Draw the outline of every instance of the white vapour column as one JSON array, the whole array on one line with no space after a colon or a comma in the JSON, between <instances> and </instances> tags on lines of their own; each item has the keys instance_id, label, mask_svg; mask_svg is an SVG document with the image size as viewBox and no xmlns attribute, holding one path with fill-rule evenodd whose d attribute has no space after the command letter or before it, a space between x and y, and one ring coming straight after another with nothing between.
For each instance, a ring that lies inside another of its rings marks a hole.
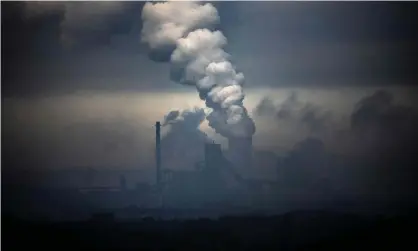
<instances>
[{"instance_id":1,"label":"white vapour column","mask_svg":"<svg viewBox=\"0 0 418 251\"><path fill-rule=\"evenodd\" d=\"M206 117L210 125L216 132L229 139L230 143L230 150L236 151L234 159L247 155L252 156L248 152L252 145L252 136L256 130L253 120L249 117L243 102L245 96L243 91L244 75L235 68L229 60L230 55L222 49L227 44L227 40L221 31L213 29L220 20L216 8L210 3L168 1L160 3L146 3L142 12L143 25L142 36L142 41L148 44L150 49L149 57L153 60L163 62L171 62L170 78L174 81L183 84L195 86L201 99L205 101L206 105L210 110ZM242 144L248 145L244 148Z\"/></svg>"}]
</instances>

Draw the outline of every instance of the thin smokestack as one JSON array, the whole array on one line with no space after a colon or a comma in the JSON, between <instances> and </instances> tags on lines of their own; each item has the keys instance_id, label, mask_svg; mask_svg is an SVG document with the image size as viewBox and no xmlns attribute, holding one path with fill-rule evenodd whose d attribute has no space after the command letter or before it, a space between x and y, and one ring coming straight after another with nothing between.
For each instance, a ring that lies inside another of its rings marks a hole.
<instances>
[{"instance_id":1,"label":"thin smokestack","mask_svg":"<svg viewBox=\"0 0 418 251\"><path fill-rule=\"evenodd\" d=\"M160 131L161 125L159 121L157 121L156 124L156 180L158 187L161 183L161 143Z\"/></svg>"}]
</instances>

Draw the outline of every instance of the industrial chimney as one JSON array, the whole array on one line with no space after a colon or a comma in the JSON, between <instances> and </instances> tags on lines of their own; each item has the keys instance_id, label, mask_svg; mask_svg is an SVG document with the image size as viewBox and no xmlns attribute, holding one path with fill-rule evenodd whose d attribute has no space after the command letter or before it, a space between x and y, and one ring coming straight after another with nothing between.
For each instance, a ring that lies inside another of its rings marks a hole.
<instances>
[{"instance_id":1,"label":"industrial chimney","mask_svg":"<svg viewBox=\"0 0 418 251\"><path fill-rule=\"evenodd\" d=\"M247 173L247 172L252 170L252 157L253 153L252 144L252 137L247 137L249 138L229 138L228 141L228 153L230 161L234 164L236 168L242 172L240 173Z\"/></svg>"},{"instance_id":2,"label":"industrial chimney","mask_svg":"<svg viewBox=\"0 0 418 251\"><path fill-rule=\"evenodd\" d=\"M161 184L161 147L160 143L161 143L160 135L160 131L161 125L159 121L157 121L156 124L156 164L156 180L157 186L160 186Z\"/></svg>"}]
</instances>

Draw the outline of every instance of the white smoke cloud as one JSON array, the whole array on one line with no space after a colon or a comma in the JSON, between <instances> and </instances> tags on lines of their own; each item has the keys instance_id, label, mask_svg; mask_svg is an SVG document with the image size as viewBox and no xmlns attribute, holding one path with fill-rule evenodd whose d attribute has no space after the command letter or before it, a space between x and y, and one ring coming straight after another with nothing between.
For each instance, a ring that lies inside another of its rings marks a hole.
<instances>
[{"instance_id":1,"label":"white smoke cloud","mask_svg":"<svg viewBox=\"0 0 418 251\"><path fill-rule=\"evenodd\" d=\"M227 44L227 41L223 34L219 31L213 32L207 29L199 29L189 33L187 37L178 39L176 48L171 57L172 63L178 63L187 62L195 59L200 56L212 57L222 59L224 59L223 51L220 49ZM218 52L213 55L214 50Z\"/></svg>"},{"instance_id":2,"label":"white smoke cloud","mask_svg":"<svg viewBox=\"0 0 418 251\"><path fill-rule=\"evenodd\" d=\"M195 2L176 2L170 1L162 3L149 3L145 4L142 14L144 24L142 32L142 41L147 43L153 52L170 53L169 57L161 54L159 58L152 54L151 58L159 61L170 60L172 64L171 75L172 80L184 84L194 85L198 90L200 98L206 101L206 107L213 109L207 117L209 124L215 131L228 138L235 137L251 137L255 131L255 126L252 120L248 115L243 103L245 95L243 91L244 75L236 70L229 60L230 55L222 49L227 44L227 40L220 30L210 30L219 20L219 15L213 5L208 3L202 4Z\"/></svg>"},{"instance_id":3,"label":"white smoke cloud","mask_svg":"<svg viewBox=\"0 0 418 251\"><path fill-rule=\"evenodd\" d=\"M152 49L157 49L169 45L175 45L180 38L190 31L202 27L206 27L215 24L220 20L216 9L209 3L202 5L195 2L165 2L163 3L146 3L142 12L143 25L142 34L142 41L148 43Z\"/></svg>"},{"instance_id":4,"label":"white smoke cloud","mask_svg":"<svg viewBox=\"0 0 418 251\"><path fill-rule=\"evenodd\" d=\"M171 61L175 68L182 70L182 78L180 82L190 82L194 84L202 78L207 75L206 68L211 62L223 62L230 56L221 48L228 43L223 34L219 31L213 32L207 29L199 29L189 33L186 38L180 38L177 42L177 46L171 55Z\"/></svg>"}]
</instances>

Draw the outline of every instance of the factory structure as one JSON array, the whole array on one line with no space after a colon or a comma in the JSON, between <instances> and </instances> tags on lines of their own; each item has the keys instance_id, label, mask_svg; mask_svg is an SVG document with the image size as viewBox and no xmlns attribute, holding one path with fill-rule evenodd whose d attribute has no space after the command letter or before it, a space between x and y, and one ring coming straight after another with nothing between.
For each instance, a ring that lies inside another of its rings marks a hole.
<instances>
[{"instance_id":1,"label":"factory structure","mask_svg":"<svg viewBox=\"0 0 418 251\"><path fill-rule=\"evenodd\" d=\"M263 193L273 187L275 183L263 180L258 180L250 178L249 173L252 167L252 139L230 139L228 148L229 158L226 157L222 151L220 144L213 143L207 143L201 146L195 146L204 148L204 159L200 162L196 163L193 170L174 170L166 169L162 166L161 155L161 147L160 122L156 122L156 147L155 151L156 163L156 182L155 186L159 197L160 207L175 208L187 208L191 209L206 208L212 208L217 209L221 208L252 207L255 205L262 205Z\"/></svg>"},{"instance_id":2,"label":"factory structure","mask_svg":"<svg viewBox=\"0 0 418 251\"><path fill-rule=\"evenodd\" d=\"M194 211L198 216L209 215L205 212L236 213L240 210L259 208L271 206L271 191L276 186L276 182L253 178L248 174L252 167L252 139L230 139L227 154L222 151L221 145L212 142L194 146L202 148L203 159L194 164L193 168L181 169L173 169L165 168L162 159L161 122L155 122L155 170L154 174L155 180L154 184L138 183L133 187L127 186L127 179L132 177L121 175L115 177L119 179L118 185L105 187L89 186L79 189L84 198L97 208L113 212L121 218L127 217L131 218L149 216L160 216L169 212L177 217L181 214L191 215Z\"/></svg>"},{"instance_id":3,"label":"factory structure","mask_svg":"<svg viewBox=\"0 0 418 251\"><path fill-rule=\"evenodd\" d=\"M83 173L73 174L87 178L81 179L67 173L62 175L70 181L86 180L81 184L71 185L65 188L37 191L33 198L43 198L48 194L48 203L55 203L59 206L54 214L48 211L48 218L53 216L58 219L68 217L88 217L98 212L109 212L117 218L126 219L149 217L197 217L243 214L255 212L275 212L282 210L281 205L293 206L298 207L298 198L293 192L297 191L286 187L286 183L298 184L299 180L292 179L292 171L295 163L285 157L278 157L274 154L256 152L253 156L252 139L229 139L228 150L222 150L221 145L214 142L208 142L193 146L202 150L201 160L184 169L164 162L164 150L161 139L161 122L155 122L155 166L151 169L147 169L147 173L137 169L119 169L115 168L98 172L86 169ZM260 166L274 166L274 170L263 178L258 178L250 172L257 168L256 173L260 171ZM54 176L50 179L63 185L63 179ZM105 174L106 185L98 181ZM40 213L45 203L37 203ZM301 190L300 194L304 196L307 191ZM312 179L309 174L306 179ZM305 185L309 180L303 180ZM313 201L316 198L309 196ZM260 159L267 162L260 162ZM153 182L148 182L152 178Z\"/></svg>"}]
</instances>

